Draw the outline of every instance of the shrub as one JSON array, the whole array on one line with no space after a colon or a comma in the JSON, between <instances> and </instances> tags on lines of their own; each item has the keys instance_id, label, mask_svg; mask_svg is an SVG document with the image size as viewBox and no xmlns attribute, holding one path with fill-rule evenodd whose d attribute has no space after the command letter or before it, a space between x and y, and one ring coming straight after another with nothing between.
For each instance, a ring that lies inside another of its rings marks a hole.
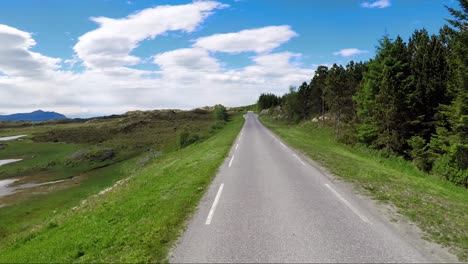
<instances>
[{"instance_id":1,"label":"shrub","mask_svg":"<svg viewBox=\"0 0 468 264\"><path fill-rule=\"evenodd\" d=\"M196 134L191 134L187 131L183 131L179 136L179 144L181 148L187 147L188 146L200 140L200 137Z\"/></svg>"},{"instance_id":2,"label":"shrub","mask_svg":"<svg viewBox=\"0 0 468 264\"><path fill-rule=\"evenodd\" d=\"M357 133L357 137L360 142L366 144L366 145L370 145L377 139L377 135L378 133L377 129L374 125L364 124L360 124L357 129L356 131Z\"/></svg>"},{"instance_id":3,"label":"shrub","mask_svg":"<svg viewBox=\"0 0 468 264\"><path fill-rule=\"evenodd\" d=\"M426 142L422 137L418 136L413 136L407 141L410 147L409 153L412 159L413 159L413 163L421 170L426 172L431 170L431 165L430 156L427 150L427 146Z\"/></svg>"},{"instance_id":4,"label":"shrub","mask_svg":"<svg viewBox=\"0 0 468 264\"><path fill-rule=\"evenodd\" d=\"M342 129L342 131L340 135L338 137L338 141L348 145L354 145L358 142L358 138L356 136L355 130L353 126L349 124L345 124Z\"/></svg>"},{"instance_id":5,"label":"shrub","mask_svg":"<svg viewBox=\"0 0 468 264\"><path fill-rule=\"evenodd\" d=\"M216 105L214 108L214 113L217 120L226 121L228 121L228 114L226 108L222 105Z\"/></svg>"},{"instance_id":6,"label":"shrub","mask_svg":"<svg viewBox=\"0 0 468 264\"><path fill-rule=\"evenodd\" d=\"M116 154L113 150L108 148L92 147L92 148L81 150L76 152L71 155L68 161L70 163L80 163L85 161L96 162L101 162L112 159L116 156Z\"/></svg>"},{"instance_id":7,"label":"shrub","mask_svg":"<svg viewBox=\"0 0 468 264\"><path fill-rule=\"evenodd\" d=\"M223 121L217 121L216 123L212 125L211 129L213 130L217 130L222 128L225 124L225 122Z\"/></svg>"},{"instance_id":8,"label":"shrub","mask_svg":"<svg viewBox=\"0 0 468 264\"><path fill-rule=\"evenodd\" d=\"M457 144L452 147L449 153L442 155L435 161L433 166L432 173L456 184L468 188L468 145Z\"/></svg>"}]
</instances>

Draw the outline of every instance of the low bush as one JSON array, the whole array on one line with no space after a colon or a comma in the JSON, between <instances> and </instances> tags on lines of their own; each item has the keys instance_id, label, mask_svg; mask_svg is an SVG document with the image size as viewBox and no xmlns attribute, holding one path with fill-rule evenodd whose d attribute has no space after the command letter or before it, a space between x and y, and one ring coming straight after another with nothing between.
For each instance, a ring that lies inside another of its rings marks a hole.
<instances>
[{"instance_id":1,"label":"low bush","mask_svg":"<svg viewBox=\"0 0 468 264\"><path fill-rule=\"evenodd\" d=\"M421 170L425 172L426 172L430 171L431 167L431 163L429 155L427 151L427 146L426 142L422 137L418 136L412 136L408 141L410 148L409 154L413 160L413 163Z\"/></svg>"},{"instance_id":2,"label":"low bush","mask_svg":"<svg viewBox=\"0 0 468 264\"><path fill-rule=\"evenodd\" d=\"M441 156L435 161L433 166L432 173L436 175L454 183L468 188L468 164L467 160L468 146L459 144L454 146L450 151L450 152Z\"/></svg>"},{"instance_id":3,"label":"low bush","mask_svg":"<svg viewBox=\"0 0 468 264\"><path fill-rule=\"evenodd\" d=\"M212 125L211 129L215 131L216 130L218 130L222 128L227 123L223 121L217 121L216 123Z\"/></svg>"},{"instance_id":4,"label":"low bush","mask_svg":"<svg viewBox=\"0 0 468 264\"><path fill-rule=\"evenodd\" d=\"M226 108L222 105L216 105L214 108L214 113L216 117L217 120L226 121L228 121L228 114Z\"/></svg>"},{"instance_id":5,"label":"low bush","mask_svg":"<svg viewBox=\"0 0 468 264\"><path fill-rule=\"evenodd\" d=\"M81 162L85 161L96 162L100 162L108 160L113 158L117 155L115 153L112 149L95 147L93 148L78 151L72 154L69 160L71 162Z\"/></svg>"},{"instance_id":6,"label":"low bush","mask_svg":"<svg viewBox=\"0 0 468 264\"><path fill-rule=\"evenodd\" d=\"M181 148L187 147L188 146L200 140L200 136L196 134L191 134L191 133L187 131L183 131L179 136L179 144Z\"/></svg>"}]
</instances>

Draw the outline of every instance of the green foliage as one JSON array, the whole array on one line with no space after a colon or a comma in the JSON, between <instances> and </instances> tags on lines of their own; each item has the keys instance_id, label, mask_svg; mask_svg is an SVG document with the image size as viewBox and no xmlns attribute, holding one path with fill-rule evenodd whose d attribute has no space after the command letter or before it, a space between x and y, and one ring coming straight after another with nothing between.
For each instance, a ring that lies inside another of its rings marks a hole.
<instances>
[{"instance_id":1,"label":"green foliage","mask_svg":"<svg viewBox=\"0 0 468 264\"><path fill-rule=\"evenodd\" d=\"M356 131L358 131L356 135L358 139L360 142L365 144L366 145L370 145L377 139L378 131L377 126L371 123L363 123L365 124L360 124Z\"/></svg>"},{"instance_id":2,"label":"green foliage","mask_svg":"<svg viewBox=\"0 0 468 264\"><path fill-rule=\"evenodd\" d=\"M226 108L222 105L216 105L214 108L214 113L217 120L224 121L228 121L228 113Z\"/></svg>"},{"instance_id":3,"label":"green foliage","mask_svg":"<svg viewBox=\"0 0 468 264\"><path fill-rule=\"evenodd\" d=\"M454 153L448 153L441 156L434 162L432 173L446 179L447 180L453 182L466 188L468 188L468 169L460 169L461 165L459 162L460 154L456 149ZM458 150L465 152L464 156L466 157L466 145L464 150Z\"/></svg>"},{"instance_id":4,"label":"green foliage","mask_svg":"<svg viewBox=\"0 0 468 264\"><path fill-rule=\"evenodd\" d=\"M277 106L281 104L281 97L278 96L274 94L268 93L264 93L260 95L260 96L257 103L259 110L268 109Z\"/></svg>"},{"instance_id":5,"label":"green foliage","mask_svg":"<svg viewBox=\"0 0 468 264\"><path fill-rule=\"evenodd\" d=\"M351 145L357 142L388 153L394 153L413 160L414 164L423 171L430 171L436 161L434 173L463 186L464 165L468 155L464 147L468 142L468 0L459 0L461 9L447 8L454 18L448 20L451 26L444 26L438 35L431 35L424 29L415 31L406 43L399 35L394 41L385 35L379 42L375 57L365 63L356 63L352 61L345 67L335 64L329 69L324 66L318 67L310 83L304 83L297 89L292 89L282 97L279 103L283 114L277 114L295 123L320 115L314 122L320 121L322 126L332 125L336 138ZM447 163L451 166L452 175L463 175L454 177L448 175ZM271 103L263 106L270 107Z\"/></svg>"},{"instance_id":6,"label":"green foliage","mask_svg":"<svg viewBox=\"0 0 468 264\"><path fill-rule=\"evenodd\" d=\"M349 98L346 94L353 93L347 89L350 88L346 86L346 70L340 65L334 64L329 71L327 76L325 89L324 93L328 108L333 117L333 121L334 129L337 135L340 136L340 131L342 119L342 116L345 112L344 108Z\"/></svg>"},{"instance_id":7,"label":"green foliage","mask_svg":"<svg viewBox=\"0 0 468 264\"><path fill-rule=\"evenodd\" d=\"M289 89L289 93L283 95L282 100L281 98L282 104L282 110L284 111L286 116L288 120L295 122L299 122L302 118L299 110L300 106L299 102L298 97L299 96L296 88L290 85Z\"/></svg>"},{"instance_id":8,"label":"green foliage","mask_svg":"<svg viewBox=\"0 0 468 264\"><path fill-rule=\"evenodd\" d=\"M298 110L297 115L302 119L306 119L310 118L311 114L311 102L310 97L311 99L312 93L311 86L309 85L305 82L303 82L301 86L298 88L297 93L297 105L298 103L297 112Z\"/></svg>"},{"instance_id":9,"label":"green foliage","mask_svg":"<svg viewBox=\"0 0 468 264\"><path fill-rule=\"evenodd\" d=\"M215 121L215 125L214 123L211 128L213 131L221 129L226 123L225 121L217 121L216 123Z\"/></svg>"},{"instance_id":10,"label":"green foliage","mask_svg":"<svg viewBox=\"0 0 468 264\"><path fill-rule=\"evenodd\" d=\"M188 146L200 140L200 139L199 135L195 134L191 134L191 133L187 131L184 131L180 133L179 138L179 144L181 148L183 148Z\"/></svg>"},{"instance_id":11,"label":"green foliage","mask_svg":"<svg viewBox=\"0 0 468 264\"><path fill-rule=\"evenodd\" d=\"M429 155L427 151L427 146L426 142L422 137L418 136L413 136L408 140L408 144L410 147L409 153L413 160L413 162L417 167L423 171L428 172L431 168L431 164L429 159Z\"/></svg>"},{"instance_id":12,"label":"green foliage","mask_svg":"<svg viewBox=\"0 0 468 264\"><path fill-rule=\"evenodd\" d=\"M310 96L308 99L309 101L310 112L312 116L319 114L321 117L325 113L326 107L324 97L324 93L326 85L326 81L328 73L328 68L325 66L319 66L316 71L309 85L310 89L311 89Z\"/></svg>"}]
</instances>

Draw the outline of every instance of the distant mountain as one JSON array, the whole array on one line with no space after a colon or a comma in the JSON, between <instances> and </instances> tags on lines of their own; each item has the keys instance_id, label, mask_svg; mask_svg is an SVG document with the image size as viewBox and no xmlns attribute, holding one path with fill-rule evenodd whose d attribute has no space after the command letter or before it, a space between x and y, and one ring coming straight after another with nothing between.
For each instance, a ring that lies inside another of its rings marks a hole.
<instances>
[{"instance_id":1,"label":"distant mountain","mask_svg":"<svg viewBox=\"0 0 468 264\"><path fill-rule=\"evenodd\" d=\"M62 119L66 119L68 118L64 115L54 112L49 112L40 110L29 113L20 113L8 115L0 115L0 121L42 121L51 120Z\"/></svg>"}]
</instances>

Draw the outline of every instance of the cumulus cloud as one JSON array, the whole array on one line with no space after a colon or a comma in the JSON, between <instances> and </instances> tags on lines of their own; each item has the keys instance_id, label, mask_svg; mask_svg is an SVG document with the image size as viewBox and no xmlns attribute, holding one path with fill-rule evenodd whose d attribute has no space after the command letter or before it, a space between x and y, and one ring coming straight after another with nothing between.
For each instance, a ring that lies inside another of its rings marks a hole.
<instances>
[{"instance_id":1,"label":"cumulus cloud","mask_svg":"<svg viewBox=\"0 0 468 264\"><path fill-rule=\"evenodd\" d=\"M202 49L196 48L188 48L184 49L180 49L166 52L158 54L154 57L154 62L159 65L165 72L184 71L211 72L215 72L220 70L220 64L215 58L211 57L207 51Z\"/></svg>"},{"instance_id":2,"label":"cumulus cloud","mask_svg":"<svg viewBox=\"0 0 468 264\"><path fill-rule=\"evenodd\" d=\"M187 44L187 48L166 51L152 56L152 62L160 68L156 70L142 70L128 65L137 65L147 60L131 55L131 51L137 47L140 41L151 39L171 30L194 31L214 9L223 7L218 2L195 2L189 5L175 6L161 6L147 9L121 19L95 18L100 27L81 36L74 49L76 53L72 59L62 60L48 57L30 50L36 43L31 34L8 26L0 26L0 108L0 113L26 112L39 109L58 111L70 116L91 116L118 113L138 109L142 110L160 108L181 108L185 109L220 103L229 106L252 104L262 92L285 92L290 85L297 85L311 78L314 71L300 65L301 55L293 52L271 52L277 47L297 35L289 26L276 26L208 36ZM236 53L249 51L257 54L249 58L251 62L249 66L232 69L228 67L214 56L214 52ZM83 62L86 67L83 71L71 71L72 65L78 61ZM230 41L238 44L230 47Z\"/></svg>"},{"instance_id":3,"label":"cumulus cloud","mask_svg":"<svg viewBox=\"0 0 468 264\"><path fill-rule=\"evenodd\" d=\"M301 68L299 64L294 62L295 60L299 60L301 55L296 53L286 52L280 52L282 53L277 53L255 56L252 59L255 64L245 67L244 69L237 73L241 80L248 82L260 84L277 83L281 83L283 89L293 84L299 84L302 82L307 80L313 76L314 70Z\"/></svg>"},{"instance_id":4,"label":"cumulus cloud","mask_svg":"<svg viewBox=\"0 0 468 264\"><path fill-rule=\"evenodd\" d=\"M339 51L332 53L336 56L349 57L362 54L368 53L368 51L364 50L362 50L354 48L350 48L346 49L343 49Z\"/></svg>"},{"instance_id":5,"label":"cumulus cloud","mask_svg":"<svg viewBox=\"0 0 468 264\"><path fill-rule=\"evenodd\" d=\"M390 0L377 0L373 1L368 1L361 3L361 6L365 8L386 8L391 6Z\"/></svg>"},{"instance_id":6,"label":"cumulus cloud","mask_svg":"<svg viewBox=\"0 0 468 264\"><path fill-rule=\"evenodd\" d=\"M0 24L0 71L9 76L16 76L31 77L44 75L60 67L61 59L48 57L32 51L30 49L37 44L30 33L5 25Z\"/></svg>"},{"instance_id":7,"label":"cumulus cloud","mask_svg":"<svg viewBox=\"0 0 468 264\"><path fill-rule=\"evenodd\" d=\"M291 30L290 26L285 25L281 26L271 26L260 28L244 30L235 33L217 34L211 36L199 38L195 42L194 46L203 48L212 51L235 53L251 51L259 53L269 52L297 35L297 33Z\"/></svg>"},{"instance_id":8,"label":"cumulus cloud","mask_svg":"<svg viewBox=\"0 0 468 264\"><path fill-rule=\"evenodd\" d=\"M138 43L146 39L153 39L157 36L169 31L179 31L191 32L212 13L212 10L225 7L225 5L211 1L201 1L185 5L171 6L168 5L145 9L122 19L115 19L104 17L96 17L91 19L98 24L100 27L85 34L80 37L78 42L74 47L77 57L83 61L86 67L91 68L104 68L137 65L142 60L129 54L138 46Z\"/></svg>"}]
</instances>

